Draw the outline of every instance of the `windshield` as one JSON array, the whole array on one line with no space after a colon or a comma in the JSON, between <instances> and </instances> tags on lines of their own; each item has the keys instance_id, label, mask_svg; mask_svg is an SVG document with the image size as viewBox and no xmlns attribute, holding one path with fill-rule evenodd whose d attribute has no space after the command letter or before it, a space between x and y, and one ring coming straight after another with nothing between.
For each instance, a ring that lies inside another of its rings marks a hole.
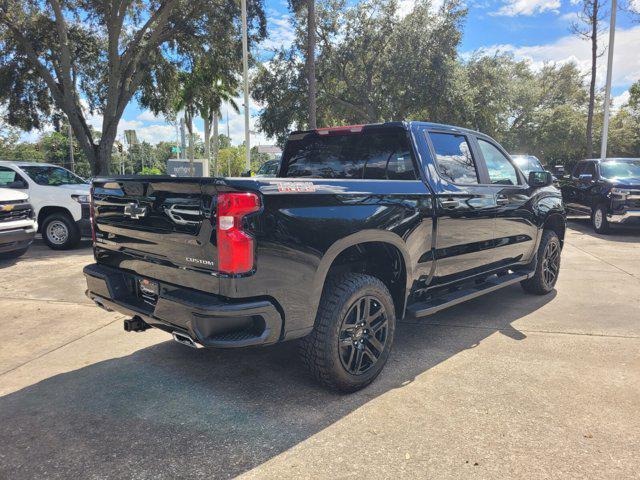
<instances>
[{"instance_id":1,"label":"windshield","mask_svg":"<svg viewBox=\"0 0 640 480\"><path fill-rule=\"evenodd\" d=\"M545 171L539 160L534 156L528 156L520 155L518 156L513 156L512 159L525 175L528 176L530 172L535 171Z\"/></svg>"},{"instance_id":2,"label":"windshield","mask_svg":"<svg viewBox=\"0 0 640 480\"><path fill-rule=\"evenodd\" d=\"M602 162L600 165L601 176L608 179L619 178L640 178L640 159L632 159L634 160Z\"/></svg>"},{"instance_id":3,"label":"windshield","mask_svg":"<svg viewBox=\"0 0 640 480\"><path fill-rule=\"evenodd\" d=\"M57 186L69 184L86 184L84 180L68 170L61 167L49 166L34 166L21 166L20 168L26 172L31 179L39 185L50 186Z\"/></svg>"}]
</instances>

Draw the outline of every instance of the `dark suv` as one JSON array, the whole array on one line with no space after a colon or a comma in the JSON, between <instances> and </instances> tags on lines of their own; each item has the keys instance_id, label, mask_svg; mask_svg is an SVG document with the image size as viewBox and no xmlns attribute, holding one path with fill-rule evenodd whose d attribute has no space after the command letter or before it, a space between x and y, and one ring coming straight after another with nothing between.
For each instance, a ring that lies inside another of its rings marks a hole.
<instances>
[{"instance_id":1,"label":"dark suv","mask_svg":"<svg viewBox=\"0 0 640 480\"><path fill-rule=\"evenodd\" d=\"M607 233L612 223L623 224L640 224L640 159L624 158L609 158L605 160L592 159L581 161L576 165L570 176L564 178L561 185L562 196L569 214L590 215L594 230L599 233Z\"/></svg>"}]
</instances>

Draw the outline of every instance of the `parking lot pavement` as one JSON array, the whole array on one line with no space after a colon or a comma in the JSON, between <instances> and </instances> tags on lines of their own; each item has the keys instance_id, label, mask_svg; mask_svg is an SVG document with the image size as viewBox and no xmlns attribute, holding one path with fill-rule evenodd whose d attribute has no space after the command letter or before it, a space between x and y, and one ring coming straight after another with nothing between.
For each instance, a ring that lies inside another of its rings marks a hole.
<instances>
[{"instance_id":1,"label":"parking lot pavement","mask_svg":"<svg viewBox=\"0 0 640 480\"><path fill-rule=\"evenodd\" d=\"M606 237L593 234L585 223L570 223L557 292L545 297L528 296L515 286L459 306L419 322L400 324L391 359L376 383L354 395L335 395L315 386L294 358L295 345L239 351L196 351L170 341L167 334L154 330L136 334L122 332L122 316L95 308L85 298L81 267L92 260L88 247L69 253L53 252L38 244L20 261L0 264L0 311L4 329L0 342L0 478L224 478L243 475L249 478L530 478L638 478L637 463L640 439L640 232L626 231Z\"/></svg>"}]
</instances>

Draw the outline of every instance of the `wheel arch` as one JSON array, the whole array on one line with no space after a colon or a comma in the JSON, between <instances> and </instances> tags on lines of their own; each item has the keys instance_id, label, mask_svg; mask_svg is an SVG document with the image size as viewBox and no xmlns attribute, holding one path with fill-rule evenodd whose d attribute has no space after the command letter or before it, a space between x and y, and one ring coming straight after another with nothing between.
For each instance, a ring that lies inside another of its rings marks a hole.
<instances>
[{"instance_id":1,"label":"wheel arch","mask_svg":"<svg viewBox=\"0 0 640 480\"><path fill-rule=\"evenodd\" d=\"M559 213L552 213L545 218L543 225L543 230L551 230L555 232L560 240L562 246L563 245L566 231L566 220L565 216Z\"/></svg>"},{"instance_id":2,"label":"wheel arch","mask_svg":"<svg viewBox=\"0 0 640 480\"><path fill-rule=\"evenodd\" d=\"M49 216L53 214L65 214L70 216L73 222L73 217L71 213L67 208L58 206L45 206L40 208L37 221L38 223L38 230L40 233L45 219Z\"/></svg>"},{"instance_id":3,"label":"wheel arch","mask_svg":"<svg viewBox=\"0 0 640 480\"><path fill-rule=\"evenodd\" d=\"M401 237L391 232L385 231L371 231L365 230L344 238L334 243L327 251L321 261L313 281L312 310L314 319L327 279L331 274L343 271L366 273L380 279L388 288L394 301L397 319L403 318L406 302L413 276L413 271L410 261L410 256Z\"/></svg>"}]
</instances>

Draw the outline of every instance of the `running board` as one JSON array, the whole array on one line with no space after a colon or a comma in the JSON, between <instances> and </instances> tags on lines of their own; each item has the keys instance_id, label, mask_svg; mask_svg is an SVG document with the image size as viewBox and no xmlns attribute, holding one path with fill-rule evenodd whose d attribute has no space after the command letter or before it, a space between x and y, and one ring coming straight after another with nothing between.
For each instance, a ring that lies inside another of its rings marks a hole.
<instances>
[{"instance_id":1,"label":"running board","mask_svg":"<svg viewBox=\"0 0 640 480\"><path fill-rule=\"evenodd\" d=\"M489 279L482 283L469 288L458 290L427 301L414 303L407 306L406 313L406 318L416 318L428 316L436 313L442 310L491 292L495 291L530 278L536 272L517 272Z\"/></svg>"}]
</instances>

